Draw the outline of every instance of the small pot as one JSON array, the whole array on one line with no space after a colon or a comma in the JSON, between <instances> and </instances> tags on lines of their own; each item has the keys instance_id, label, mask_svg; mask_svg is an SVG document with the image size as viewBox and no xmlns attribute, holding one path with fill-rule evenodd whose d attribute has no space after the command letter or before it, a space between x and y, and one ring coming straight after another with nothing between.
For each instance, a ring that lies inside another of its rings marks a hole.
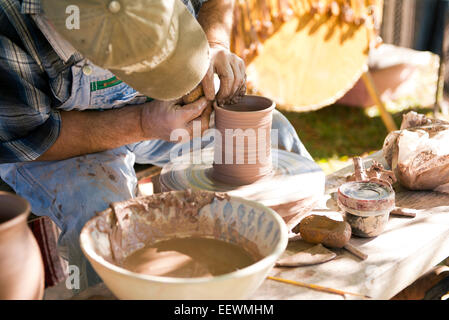
<instances>
[{"instance_id":1,"label":"small pot","mask_svg":"<svg viewBox=\"0 0 449 320\"><path fill-rule=\"evenodd\" d=\"M233 185L241 185L250 184L272 173L271 145L271 134L272 114L276 104L271 100L263 97L247 95L238 104L219 106L215 106L215 124L216 128L221 134L221 141L216 140L215 148L214 152L213 177L218 180ZM243 149L236 151L236 147L239 142L243 142ZM252 133L254 134L251 138L245 137L245 133ZM233 135L231 136L226 133L226 130L233 130ZM232 148L227 147L226 144L232 142ZM225 159L232 159L231 163L227 163ZM254 141L254 144L249 145L249 141ZM239 157L236 156L239 151Z\"/></svg>"},{"instance_id":2,"label":"small pot","mask_svg":"<svg viewBox=\"0 0 449 320\"><path fill-rule=\"evenodd\" d=\"M27 218L30 213L30 204L24 199L16 195L5 192L0 192L0 300L37 300L43 298L44 290L44 268L40 250L37 242L27 224Z\"/></svg>"}]
</instances>

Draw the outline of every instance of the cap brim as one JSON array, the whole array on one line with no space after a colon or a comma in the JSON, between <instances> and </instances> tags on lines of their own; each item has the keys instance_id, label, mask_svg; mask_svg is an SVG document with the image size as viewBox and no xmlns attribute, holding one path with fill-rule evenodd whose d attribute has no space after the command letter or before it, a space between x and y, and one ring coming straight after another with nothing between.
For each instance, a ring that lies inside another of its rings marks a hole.
<instances>
[{"instance_id":1,"label":"cap brim","mask_svg":"<svg viewBox=\"0 0 449 320\"><path fill-rule=\"evenodd\" d=\"M147 71L139 72L135 72L127 74L121 70L117 69L110 69L117 77L141 93L158 100L173 100L179 98L193 90L201 81L204 77L210 65L209 50L208 42L205 34L199 24L187 9L183 3L178 0L175 1L179 15L179 27L178 42L175 50L170 57L155 68Z\"/></svg>"}]
</instances>

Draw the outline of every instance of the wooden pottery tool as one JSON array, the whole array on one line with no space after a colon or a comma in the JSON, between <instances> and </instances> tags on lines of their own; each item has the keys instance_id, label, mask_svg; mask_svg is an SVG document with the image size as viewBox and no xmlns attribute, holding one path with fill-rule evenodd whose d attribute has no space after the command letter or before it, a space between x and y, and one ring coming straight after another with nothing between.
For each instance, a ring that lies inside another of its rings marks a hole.
<instances>
[{"instance_id":1,"label":"wooden pottery tool","mask_svg":"<svg viewBox=\"0 0 449 320\"><path fill-rule=\"evenodd\" d=\"M344 221L336 221L325 216L315 215L310 215L302 220L297 228L301 236L306 242L318 244L322 244L325 246L333 248L344 248L362 260L367 259L367 255L360 251L349 243L352 234L350 225Z\"/></svg>"},{"instance_id":2,"label":"wooden pottery tool","mask_svg":"<svg viewBox=\"0 0 449 320\"><path fill-rule=\"evenodd\" d=\"M407 208L400 207L396 207L389 213L392 215L407 217L413 218L416 217L418 210Z\"/></svg>"},{"instance_id":3,"label":"wooden pottery tool","mask_svg":"<svg viewBox=\"0 0 449 320\"><path fill-rule=\"evenodd\" d=\"M296 267L312 265L323 263L334 259L337 255L320 244L319 244L308 249L286 257L279 259L274 266L279 267Z\"/></svg>"},{"instance_id":4,"label":"wooden pottery tool","mask_svg":"<svg viewBox=\"0 0 449 320\"><path fill-rule=\"evenodd\" d=\"M318 291L323 292L341 295L341 296L345 297L347 295L355 296L360 297L364 299L371 299L371 297L362 294L349 292L337 289L322 286L314 284L310 284L302 282L286 279L276 277L268 276L267 279L284 283L298 286Z\"/></svg>"}]
</instances>

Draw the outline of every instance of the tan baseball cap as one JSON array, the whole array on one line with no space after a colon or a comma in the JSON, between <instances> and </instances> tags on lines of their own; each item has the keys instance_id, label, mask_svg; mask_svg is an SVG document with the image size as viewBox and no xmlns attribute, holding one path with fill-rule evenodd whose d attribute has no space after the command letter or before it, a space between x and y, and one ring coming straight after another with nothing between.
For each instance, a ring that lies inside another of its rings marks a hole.
<instances>
[{"instance_id":1,"label":"tan baseball cap","mask_svg":"<svg viewBox=\"0 0 449 320\"><path fill-rule=\"evenodd\" d=\"M150 97L161 100L170 100L179 98L194 89L203 78L209 68L209 44L200 25L180 0L42 0L44 14L57 31L66 39L84 56L100 67L110 70L119 78L138 91Z\"/></svg>"}]
</instances>

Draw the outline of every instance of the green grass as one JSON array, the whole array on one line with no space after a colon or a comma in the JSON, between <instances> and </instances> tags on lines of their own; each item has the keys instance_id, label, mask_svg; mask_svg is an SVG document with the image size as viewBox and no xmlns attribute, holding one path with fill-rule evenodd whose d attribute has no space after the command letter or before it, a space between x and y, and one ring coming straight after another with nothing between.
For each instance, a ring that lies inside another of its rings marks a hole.
<instances>
[{"instance_id":1,"label":"green grass","mask_svg":"<svg viewBox=\"0 0 449 320\"><path fill-rule=\"evenodd\" d=\"M329 173L339 169L343 166L353 157L367 154L373 152L382 148L384 140L387 135L387 131L380 117L376 116L373 117L369 116L371 110L360 108L337 105L333 105L316 111L302 113L292 112L282 112L290 121L297 131L300 138L312 156L321 166L326 173ZM399 127L402 120L402 114L412 110L421 113L428 113L430 109L422 109L416 107L405 110L399 111L392 114L396 123Z\"/></svg>"}]
</instances>

